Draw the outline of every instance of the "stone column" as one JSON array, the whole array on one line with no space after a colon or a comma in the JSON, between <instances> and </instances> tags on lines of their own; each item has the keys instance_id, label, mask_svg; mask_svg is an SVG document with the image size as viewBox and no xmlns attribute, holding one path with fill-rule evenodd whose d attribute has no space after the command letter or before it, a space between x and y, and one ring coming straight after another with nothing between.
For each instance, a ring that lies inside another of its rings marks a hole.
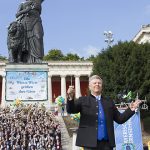
<instances>
[{"instance_id":1,"label":"stone column","mask_svg":"<svg viewBox=\"0 0 150 150\"><path fill-rule=\"evenodd\" d=\"M2 95L1 106L4 107L5 107L6 103L5 96L5 87L6 77L6 73L3 73L2 76Z\"/></svg>"},{"instance_id":2,"label":"stone column","mask_svg":"<svg viewBox=\"0 0 150 150\"><path fill-rule=\"evenodd\" d=\"M61 75L61 95L64 99L65 98L66 101L66 76L65 75Z\"/></svg>"},{"instance_id":3,"label":"stone column","mask_svg":"<svg viewBox=\"0 0 150 150\"><path fill-rule=\"evenodd\" d=\"M52 75L50 74L48 74L48 101L50 102L50 106L52 103Z\"/></svg>"},{"instance_id":4,"label":"stone column","mask_svg":"<svg viewBox=\"0 0 150 150\"><path fill-rule=\"evenodd\" d=\"M75 97L78 98L81 96L80 85L80 76L79 75L75 75Z\"/></svg>"}]
</instances>

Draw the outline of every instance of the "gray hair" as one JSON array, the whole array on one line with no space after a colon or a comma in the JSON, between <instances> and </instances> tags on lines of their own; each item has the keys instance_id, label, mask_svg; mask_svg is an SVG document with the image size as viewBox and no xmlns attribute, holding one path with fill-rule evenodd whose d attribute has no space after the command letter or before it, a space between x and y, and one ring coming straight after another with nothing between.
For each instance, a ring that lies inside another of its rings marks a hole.
<instances>
[{"instance_id":1,"label":"gray hair","mask_svg":"<svg viewBox=\"0 0 150 150\"><path fill-rule=\"evenodd\" d=\"M102 81L102 78L100 76L96 75L92 75L89 79L89 83L94 79L98 79Z\"/></svg>"}]
</instances>

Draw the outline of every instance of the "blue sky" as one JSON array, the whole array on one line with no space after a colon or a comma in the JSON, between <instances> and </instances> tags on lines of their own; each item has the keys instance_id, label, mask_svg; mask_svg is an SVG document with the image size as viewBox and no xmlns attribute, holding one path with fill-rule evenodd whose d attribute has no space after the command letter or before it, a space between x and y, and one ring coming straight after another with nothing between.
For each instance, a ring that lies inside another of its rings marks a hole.
<instances>
[{"instance_id":1,"label":"blue sky","mask_svg":"<svg viewBox=\"0 0 150 150\"><path fill-rule=\"evenodd\" d=\"M95 55L103 49L107 47L107 43L103 41L105 40L104 31L109 31L109 30L113 32L114 44L121 40L122 41L128 41L132 40L139 31L142 25L150 24L150 1L146 0L83 0L45 0L42 5L42 13L41 17L43 22L44 34L44 51L46 55L50 49L60 49L64 54L72 52L72 53L76 53L81 57L87 57L93 54ZM8 56L7 39L7 27L11 22L15 20L15 15L17 11L19 4L24 0L1 0L0 3L0 54L3 56Z\"/></svg>"}]
</instances>

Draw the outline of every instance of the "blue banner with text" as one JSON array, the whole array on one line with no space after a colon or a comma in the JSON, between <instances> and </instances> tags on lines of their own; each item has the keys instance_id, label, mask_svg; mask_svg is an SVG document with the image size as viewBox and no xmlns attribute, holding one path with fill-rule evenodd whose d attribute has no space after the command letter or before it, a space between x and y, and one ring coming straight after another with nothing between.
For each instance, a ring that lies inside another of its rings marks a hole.
<instances>
[{"instance_id":1,"label":"blue banner with text","mask_svg":"<svg viewBox=\"0 0 150 150\"><path fill-rule=\"evenodd\" d=\"M135 113L128 121L123 124L118 124L115 122L114 121L115 136L116 146L116 150L143 150L142 136L140 120L140 113L139 111ZM125 110L120 110L118 111L122 112Z\"/></svg>"}]
</instances>

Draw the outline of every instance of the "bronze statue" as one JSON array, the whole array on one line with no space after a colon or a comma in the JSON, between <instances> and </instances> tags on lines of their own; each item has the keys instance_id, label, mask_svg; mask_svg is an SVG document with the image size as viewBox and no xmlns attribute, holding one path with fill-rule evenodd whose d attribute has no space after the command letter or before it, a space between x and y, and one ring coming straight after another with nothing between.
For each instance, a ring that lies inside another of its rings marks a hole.
<instances>
[{"instance_id":1,"label":"bronze statue","mask_svg":"<svg viewBox=\"0 0 150 150\"><path fill-rule=\"evenodd\" d=\"M8 48L10 52L10 62L14 62L33 63L41 63L44 55L43 36L44 35L41 17L40 18L41 12L41 5L43 1L44 0L26 0L25 2L21 3L17 12L16 15L17 24L21 24L23 27L24 32L23 33L23 37L21 37L22 41L22 48L18 48L18 56L19 54L20 58L16 60L16 57L17 56L12 56L15 57L13 60L12 58L11 51L15 51L13 50L11 50L8 46ZM11 43L9 34L8 35L8 45L12 45L9 43ZM8 27L8 31L9 33L9 28ZM19 50L20 51L22 52L19 53Z\"/></svg>"}]
</instances>

